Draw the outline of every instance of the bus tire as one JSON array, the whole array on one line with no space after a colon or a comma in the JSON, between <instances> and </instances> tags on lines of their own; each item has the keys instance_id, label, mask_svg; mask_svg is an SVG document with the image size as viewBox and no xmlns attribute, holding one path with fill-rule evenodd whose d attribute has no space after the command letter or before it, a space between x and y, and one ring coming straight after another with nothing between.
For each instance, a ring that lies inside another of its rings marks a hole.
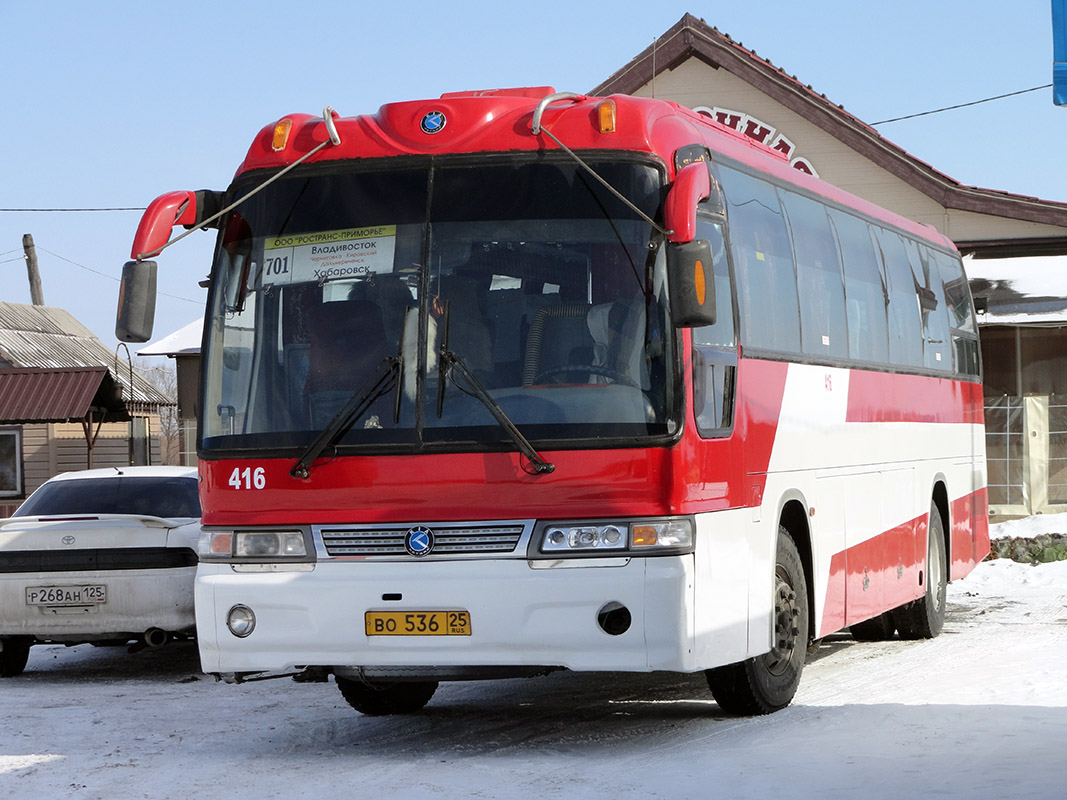
<instances>
[{"instance_id":1,"label":"bus tire","mask_svg":"<svg viewBox=\"0 0 1067 800\"><path fill-rule=\"evenodd\" d=\"M438 682L368 682L356 679L350 679L337 676L335 680L347 703L362 714L369 716L379 716L414 713L422 709L433 696L438 686Z\"/></svg>"},{"instance_id":2,"label":"bus tire","mask_svg":"<svg viewBox=\"0 0 1067 800\"><path fill-rule=\"evenodd\" d=\"M861 642L879 642L888 640L892 637L896 629L891 612L885 612L873 618L851 625L849 631L855 640Z\"/></svg>"},{"instance_id":3,"label":"bus tire","mask_svg":"<svg viewBox=\"0 0 1067 800\"><path fill-rule=\"evenodd\" d=\"M799 685L808 645L809 617L808 599L804 567L793 539L786 528L779 526L775 574L774 644L770 652L744 661L704 671L706 679L715 701L727 713L747 716L767 714L782 709L791 702Z\"/></svg>"},{"instance_id":4,"label":"bus tire","mask_svg":"<svg viewBox=\"0 0 1067 800\"><path fill-rule=\"evenodd\" d=\"M895 609L892 614L901 639L912 640L934 638L942 631L945 617L947 586L947 561L945 549L944 526L936 504L932 504L929 517L924 596Z\"/></svg>"},{"instance_id":5,"label":"bus tire","mask_svg":"<svg viewBox=\"0 0 1067 800\"><path fill-rule=\"evenodd\" d=\"M13 677L22 673L27 665L30 647L33 643L33 637L3 637L0 641L0 677Z\"/></svg>"}]
</instances>

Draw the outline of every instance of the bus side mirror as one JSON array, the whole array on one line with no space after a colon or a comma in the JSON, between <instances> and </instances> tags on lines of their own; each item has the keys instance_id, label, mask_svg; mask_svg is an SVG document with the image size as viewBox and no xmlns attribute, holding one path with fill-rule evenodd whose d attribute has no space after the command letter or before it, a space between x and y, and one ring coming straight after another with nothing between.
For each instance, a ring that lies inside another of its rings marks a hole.
<instances>
[{"instance_id":1,"label":"bus side mirror","mask_svg":"<svg viewBox=\"0 0 1067 800\"><path fill-rule=\"evenodd\" d=\"M667 243L667 260L669 295L672 322L675 327L699 327L714 324L716 317L715 287L711 244L705 239L694 239L688 243Z\"/></svg>"},{"instance_id":2,"label":"bus side mirror","mask_svg":"<svg viewBox=\"0 0 1067 800\"><path fill-rule=\"evenodd\" d=\"M130 261L123 266L116 317L116 337L121 341L135 343L147 342L151 338L154 322L156 291L157 264L153 261Z\"/></svg>"}]
</instances>

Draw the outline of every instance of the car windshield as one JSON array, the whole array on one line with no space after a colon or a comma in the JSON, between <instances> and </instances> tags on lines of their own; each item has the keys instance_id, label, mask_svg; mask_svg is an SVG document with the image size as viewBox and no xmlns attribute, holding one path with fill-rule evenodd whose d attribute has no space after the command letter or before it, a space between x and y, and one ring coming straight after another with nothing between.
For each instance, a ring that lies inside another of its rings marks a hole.
<instances>
[{"instance_id":1,"label":"car windshield","mask_svg":"<svg viewBox=\"0 0 1067 800\"><path fill-rule=\"evenodd\" d=\"M632 444L636 437L665 436L677 430L673 340L667 318L664 256L650 224L572 162L541 157L492 164L483 159L406 168L323 171L323 166L280 180L238 207L224 223L212 278L212 309L206 342L201 431L204 452L304 448L348 403L352 416L336 438L341 448L442 448L511 447L510 439L453 363L458 358L528 439L544 444L582 442L600 446ZM658 168L642 163L593 161L594 170L650 217L658 212L662 179Z\"/></svg>"},{"instance_id":2,"label":"car windshield","mask_svg":"<svg viewBox=\"0 0 1067 800\"><path fill-rule=\"evenodd\" d=\"M165 477L116 477L75 479L47 482L31 495L13 515L17 517L101 514L122 514L155 516L164 518L185 517L195 518L201 516L197 478Z\"/></svg>"}]
</instances>

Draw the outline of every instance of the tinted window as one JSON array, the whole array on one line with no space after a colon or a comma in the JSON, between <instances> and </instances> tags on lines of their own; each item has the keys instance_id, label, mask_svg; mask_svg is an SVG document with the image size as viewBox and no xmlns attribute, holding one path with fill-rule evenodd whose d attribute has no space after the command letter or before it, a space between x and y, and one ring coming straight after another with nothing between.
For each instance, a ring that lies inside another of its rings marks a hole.
<instances>
[{"instance_id":1,"label":"tinted window","mask_svg":"<svg viewBox=\"0 0 1067 800\"><path fill-rule=\"evenodd\" d=\"M903 239L896 233L876 228L886 274L889 300L888 312L889 354L891 363L902 366L923 367L923 338L918 296L914 276Z\"/></svg>"},{"instance_id":2,"label":"tinted window","mask_svg":"<svg viewBox=\"0 0 1067 800\"><path fill-rule=\"evenodd\" d=\"M738 300L742 341L748 346L786 352L800 352L799 317L795 274L789 237L777 192L772 185L742 173L719 167L720 181L726 196L730 243L738 289Z\"/></svg>"},{"instance_id":3,"label":"tinted window","mask_svg":"<svg viewBox=\"0 0 1067 800\"><path fill-rule=\"evenodd\" d=\"M12 516L44 516L82 514L129 514L165 517L197 517L201 516L197 478L162 477L152 478L117 477L58 481L42 485Z\"/></svg>"},{"instance_id":4,"label":"tinted window","mask_svg":"<svg viewBox=\"0 0 1067 800\"><path fill-rule=\"evenodd\" d=\"M844 288L838 251L824 205L784 190L781 195L788 217L796 264L799 295L802 351L807 355L842 358L848 355Z\"/></svg>"},{"instance_id":5,"label":"tinted window","mask_svg":"<svg viewBox=\"0 0 1067 800\"><path fill-rule=\"evenodd\" d=\"M975 375L979 374L977 332L968 284L961 262L958 257L954 257L944 253L932 252L932 256L937 264L944 288L952 348L954 353L956 371L962 374Z\"/></svg>"},{"instance_id":6,"label":"tinted window","mask_svg":"<svg viewBox=\"0 0 1067 800\"><path fill-rule=\"evenodd\" d=\"M711 243L715 284L716 324L693 329L693 378L694 412L699 433L706 437L725 435L731 427L737 355L732 297L733 293L721 224L697 218L697 236Z\"/></svg>"},{"instance_id":7,"label":"tinted window","mask_svg":"<svg viewBox=\"0 0 1067 800\"><path fill-rule=\"evenodd\" d=\"M923 326L924 342L924 364L927 368L945 371L952 369L952 360L944 286L932 254L926 247L907 240L906 244L918 287Z\"/></svg>"},{"instance_id":8,"label":"tinted window","mask_svg":"<svg viewBox=\"0 0 1067 800\"><path fill-rule=\"evenodd\" d=\"M736 347L736 335L734 321L732 297L733 293L725 250L725 244L721 225L702 219L697 220L697 238L708 240L712 248L715 290L716 320L714 325L694 328L692 333L694 344L731 348Z\"/></svg>"},{"instance_id":9,"label":"tinted window","mask_svg":"<svg viewBox=\"0 0 1067 800\"><path fill-rule=\"evenodd\" d=\"M829 214L837 232L844 266L846 307L849 339L849 355L854 359L871 362L888 362L888 340L886 310L886 293L868 224L861 219L832 209Z\"/></svg>"}]
</instances>

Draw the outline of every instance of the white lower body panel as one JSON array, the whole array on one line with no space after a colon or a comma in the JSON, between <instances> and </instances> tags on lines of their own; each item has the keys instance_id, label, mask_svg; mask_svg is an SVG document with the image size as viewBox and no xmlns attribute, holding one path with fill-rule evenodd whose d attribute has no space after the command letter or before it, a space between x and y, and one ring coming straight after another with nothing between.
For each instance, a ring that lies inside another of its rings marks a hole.
<instances>
[{"instance_id":1,"label":"white lower body panel","mask_svg":"<svg viewBox=\"0 0 1067 800\"><path fill-rule=\"evenodd\" d=\"M694 555L649 558L581 559L552 562L517 560L430 561L418 563L320 561L311 572L237 573L228 565L200 564L196 586L199 640L203 669L210 674L287 670L306 665L337 667L428 666L545 666L587 671L695 671L705 667L696 656L694 598ZM471 636L367 636L364 623L365 611L429 611L462 609L471 615ZM609 635L597 624L598 611L613 601L628 608L633 623L623 634ZM224 621L228 610L239 603L252 609L257 620L253 633L242 640L229 632Z\"/></svg>"}]
</instances>

